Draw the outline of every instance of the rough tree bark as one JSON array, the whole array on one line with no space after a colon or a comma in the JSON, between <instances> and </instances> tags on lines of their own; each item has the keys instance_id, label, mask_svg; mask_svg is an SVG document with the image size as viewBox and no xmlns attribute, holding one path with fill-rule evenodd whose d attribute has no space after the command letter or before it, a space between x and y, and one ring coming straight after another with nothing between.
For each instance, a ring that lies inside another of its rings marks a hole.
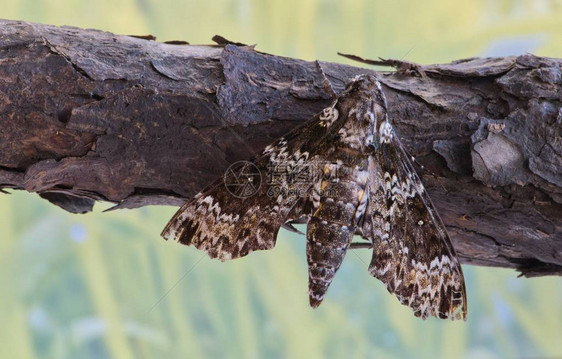
<instances>
[{"instance_id":1,"label":"rough tree bark","mask_svg":"<svg viewBox=\"0 0 562 359\"><path fill-rule=\"evenodd\" d=\"M96 200L115 202L120 209L155 204L178 205L223 173L231 162L251 157L263 147L331 103L330 94L323 81L320 65L338 93L352 76L373 70L325 62L316 63L259 53L251 47L219 41L219 45L193 46L180 42L161 43L140 38L69 27L57 27L10 21L0 21L0 187L29 190L69 211L79 213L90 211ZM414 67L403 66L399 72L378 72L389 100L390 114L405 145L427 167L422 177L464 263L517 268L525 275L562 274L562 60L525 55L517 57L460 60L449 64Z\"/></svg>"}]
</instances>

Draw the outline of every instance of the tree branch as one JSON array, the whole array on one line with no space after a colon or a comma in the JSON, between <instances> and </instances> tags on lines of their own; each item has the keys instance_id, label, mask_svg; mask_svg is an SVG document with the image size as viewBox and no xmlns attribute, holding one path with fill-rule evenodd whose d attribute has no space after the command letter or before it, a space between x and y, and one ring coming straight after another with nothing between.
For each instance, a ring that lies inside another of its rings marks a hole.
<instances>
[{"instance_id":1,"label":"tree branch","mask_svg":"<svg viewBox=\"0 0 562 359\"><path fill-rule=\"evenodd\" d=\"M167 43L91 30L0 20L0 187L30 190L71 212L88 212L96 200L112 201L122 209L154 204L179 205L223 173L230 163L250 157L269 143L331 103L330 86L326 86L324 73L337 94L354 75L375 71L332 63L317 63L269 55L227 40L218 45L194 46L179 42ZM378 73L388 97L391 117L408 150L426 166L422 177L464 263L518 268L525 275L562 274L562 60L525 55L520 57L469 59L442 65L404 67L403 71Z\"/></svg>"}]
</instances>

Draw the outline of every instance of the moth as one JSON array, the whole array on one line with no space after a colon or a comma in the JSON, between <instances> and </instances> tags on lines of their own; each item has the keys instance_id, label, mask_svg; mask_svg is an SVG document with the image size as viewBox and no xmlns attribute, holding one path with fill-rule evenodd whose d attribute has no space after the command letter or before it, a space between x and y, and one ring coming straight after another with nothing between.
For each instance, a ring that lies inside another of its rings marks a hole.
<instances>
[{"instance_id":1,"label":"moth","mask_svg":"<svg viewBox=\"0 0 562 359\"><path fill-rule=\"evenodd\" d=\"M332 104L303 125L275 141L231 178L239 192L225 185L225 179L221 178L199 193L179 210L164 229L162 236L205 251L210 256L224 261L245 256L254 251L274 248L279 228L294 223L307 223L306 238L310 306L319 307L355 236L361 236L373 250L368 272L383 282L402 304L410 306L416 316L423 318L434 316L440 318L465 319L467 311L466 291L461 267L445 228L395 131L389 120L387 102L379 80L371 75L361 75L352 80Z\"/></svg>"}]
</instances>

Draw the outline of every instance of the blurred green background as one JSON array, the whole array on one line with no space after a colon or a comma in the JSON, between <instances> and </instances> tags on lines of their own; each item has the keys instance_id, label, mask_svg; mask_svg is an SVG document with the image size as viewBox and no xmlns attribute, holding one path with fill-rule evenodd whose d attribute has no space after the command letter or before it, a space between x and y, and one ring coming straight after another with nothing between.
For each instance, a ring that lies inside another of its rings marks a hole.
<instances>
[{"instance_id":1,"label":"blurred green background","mask_svg":"<svg viewBox=\"0 0 562 359\"><path fill-rule=\"evenodd\" d=\"M226 263L213 261L195 249L163 241L158 235L176 208L156 207L101 213L110 205L98 203L93 214L71 215L31 194L15 191L10 195L0 194L0 251L2 267L0 274L0 358L154 358L214 358L433 357L491 358L500 357L562 357L562 280L558 278L518 279L515 271L465 266L470 313L467 323L417 319L367 273L368 251L349 253L322 306L315 311L308 307L304 238L281 231L276 249ZM218 1L128 0L0 0L0 17L60 25L96 28L123 34L153 34L160 40L186 40L192 43L208 43L215 33L233 40L257 45L260 51L305 59L347 62L335 54L340 51L367 57L403 58L420 63L446 62L465 57L531 53L562 58L562 1L478 0L467 2L442 1L324 0L222 0Z\"/></svg>"}]
</instances>

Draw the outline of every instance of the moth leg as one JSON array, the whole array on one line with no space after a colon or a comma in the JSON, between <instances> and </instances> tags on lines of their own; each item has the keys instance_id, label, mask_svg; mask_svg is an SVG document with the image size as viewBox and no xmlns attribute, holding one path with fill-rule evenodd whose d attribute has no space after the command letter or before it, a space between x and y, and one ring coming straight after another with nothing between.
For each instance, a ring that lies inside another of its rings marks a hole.
<instances>
[{"instance_id":1,"label":"moth leg","mask_svg":"<svg viewBox=\"0 0 562 359\"><path fill-rule=\"evenodd\" d=\"M354 242L350 244L349 249L363 249L361 248L371 249L373 248L373 244L370 242Z\"/></svg>"}]
</instances>

